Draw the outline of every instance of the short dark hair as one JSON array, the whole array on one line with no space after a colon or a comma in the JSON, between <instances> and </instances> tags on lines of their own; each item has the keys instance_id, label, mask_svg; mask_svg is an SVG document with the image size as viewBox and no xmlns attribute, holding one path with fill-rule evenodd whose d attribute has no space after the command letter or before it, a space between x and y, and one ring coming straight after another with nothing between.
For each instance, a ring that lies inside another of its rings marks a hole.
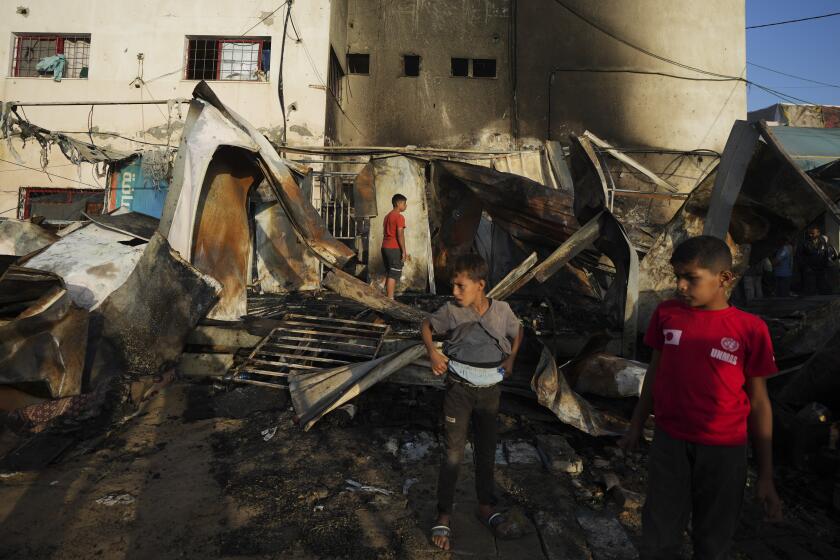
<instances>
[{"instance_id":1,"label":"short dark hair","mask_svg":"<svg viewBox=\"0 0 840 560\"><path fill-rule=\"evenodd\" d=\"M811 223L806 229L806 231L809 231L816 230L821 232L822 231L820 225L816 223Z\"/></svg>"},{"instance_id":2,"label":"short dark hair","mask_svg":"<svg viewBox=\"0 0 840 560\"><path fill-rule=\"evenodd\" d=\"M482 280L486 282L488 278L488 266L486 262L480 255L471 253L457 256L454 260L451 266L450 271L452 278L458 274L465 273L472 280L477 282Z\"/></svg>"},{"instance_id":3,"label":"short dark hair","mask_svg":"<svg viewBox=\"0 0 840 560\"><path fill-rule=\"evenodd\" d=\"M687 239L678 245L675 249L670 260L671 265L695 263L702 268L718 272L732 269L732 255L730 249L724 241L716 237L704 235Z\"/></svg>"},{"instance_id":4,"label":"short dark hair","mask_svg":"<svg viewBox=\"0 0 840 560\"><path fill-rule=\"evenodd\" d=\"M392 206L395 207L401 202L407 201L407 198L403 195L398 193L393 196L391 200L392 202Z\"/></svg>"}]
</instances>

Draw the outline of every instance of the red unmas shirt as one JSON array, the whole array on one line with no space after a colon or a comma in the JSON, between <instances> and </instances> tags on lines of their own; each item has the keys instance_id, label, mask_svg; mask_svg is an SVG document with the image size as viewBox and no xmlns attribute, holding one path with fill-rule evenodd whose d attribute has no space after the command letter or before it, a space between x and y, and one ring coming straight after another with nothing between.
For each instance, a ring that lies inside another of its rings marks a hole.
<instances>
[{"instance_id":1,"label":"red unmas shirt","mask_svg":"<svg viewBox=\"0 0 840 560\"><path fill-rule=\"evenodd\" d=\"M398 249L400 248L397 240L397 234L398 228L405 228L405 218L396 208L385 216L384 221L383 239L382 248Z\"/></svg>"},{"instance_id":2,"label":"red unmas shirt","mask_svg":"<svg viewBox=\"0 0 840 560\"><path fill-rule=\"evenodd\" d=\"M777 371L773 354L772 344L766 324L758 317L733 307L712 311L693 308L677 301L666 301L659 305L652 317L645 338L646 345L662 352L653 389L655 421L658 427L674 438L706 445L734 446L743 445L747 438L747 419L750 409L750 402L744 387L747 377L767 376Z\"/></svg>"}]
</instances>

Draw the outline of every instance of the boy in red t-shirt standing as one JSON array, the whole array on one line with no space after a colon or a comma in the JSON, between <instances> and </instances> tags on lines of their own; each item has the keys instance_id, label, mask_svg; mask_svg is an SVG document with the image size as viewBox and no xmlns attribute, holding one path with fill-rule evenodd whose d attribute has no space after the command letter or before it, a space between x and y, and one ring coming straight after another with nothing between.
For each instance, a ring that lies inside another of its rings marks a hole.
<instances>
[{"instance_id":1,"label":"boy in red t-shirt standing","mask_svg":"<svg viewBox=\"0 0 840 560\"><path fill-rule=\"evenodd\" d=\"M688 239L676 248L671 259L677 281L677 299L661 303L652 316L644 341L654 350L630 428L619 444L626 450L636 446L648 417L653 411L656 429L648 461L648 491L642 517L642 558L678 558L684 533L691 516L694 559L725 559L739 520L746 480L748 427L758 464L757 499L761 501L769 520L781 519L781 503L775 489L772 471L772 412L764 377L777 371L768 329L761 319L729 305L727 289L733 280L731 252L722 240L707 235Z\"/></svg>"},{"instance_id":2,"label":"boy in red t-shirt standing","mask_svg":"<svg viewBox=\"0 0 840 560\"><path fill-rule=\"evenodd\" d=\"M401 277L404 262L408 259L404 235L404 230L406 226L405 219L402 213L407 209L407 198L401 194L395 194L392 198L393 209L384 217L383 238L381 250L383 261L386 271L386 297L393 299L396 286Z\"/></svg>"}]
</instances>

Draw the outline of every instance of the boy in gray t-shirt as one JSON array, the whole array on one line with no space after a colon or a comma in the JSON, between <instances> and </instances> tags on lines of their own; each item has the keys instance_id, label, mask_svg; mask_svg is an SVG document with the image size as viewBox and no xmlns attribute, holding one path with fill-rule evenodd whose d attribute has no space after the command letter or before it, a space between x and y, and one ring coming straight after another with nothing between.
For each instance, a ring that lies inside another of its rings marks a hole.
<instances>
[{"instance_id":1,"label":"boy in gray t-shirt","mask_svg":"<svg viewBox=\"0 0 840 560\"><path fill-rule=\"evenodd\" d=\"M515 538L521 535L519 528L494 509L494 470L496 443L496 426L500 394L499 382L512 373L515 358L523 338L522 326L507 303L488 299L485 293L488 266L479 255L465 255L457 258L452 269L453 295L456 303L447 303L423 322L422 334L435 375L447 375L443 412L446 451L441 464L438 486L438 518L432 530L432 541L439 548L449 551L451 530L449 525L459 468L462 461L471 417L474 425L474 456L476 468L476 489L479 501L479 518L499 538ZM442 353L434 346L433 333L447 333Z\"/></svg>"}]
</instances>

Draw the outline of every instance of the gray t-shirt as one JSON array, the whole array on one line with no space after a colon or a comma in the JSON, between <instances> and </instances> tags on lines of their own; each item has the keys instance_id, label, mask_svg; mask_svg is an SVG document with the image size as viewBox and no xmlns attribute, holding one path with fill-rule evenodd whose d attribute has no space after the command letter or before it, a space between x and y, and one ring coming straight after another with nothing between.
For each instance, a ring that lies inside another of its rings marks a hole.
<instances>
[{"instance_id":1,"label":"gray t-shirt","mask_svg":"<svg viewBox=\"0 0 840 560\"><path fill-rule=\"evenodd\" d=\"M447 303L429 317L433 333L447 333L447 339L444 344L444 354L450 358L465 364L483 367L491 367L499 364L510 355L512 342L518 334L521 326L519 321L507 303L503 301L490 300L490 308L481 316L471 307L461 307L454 303Z\"/></svg>"}]
</instances>

